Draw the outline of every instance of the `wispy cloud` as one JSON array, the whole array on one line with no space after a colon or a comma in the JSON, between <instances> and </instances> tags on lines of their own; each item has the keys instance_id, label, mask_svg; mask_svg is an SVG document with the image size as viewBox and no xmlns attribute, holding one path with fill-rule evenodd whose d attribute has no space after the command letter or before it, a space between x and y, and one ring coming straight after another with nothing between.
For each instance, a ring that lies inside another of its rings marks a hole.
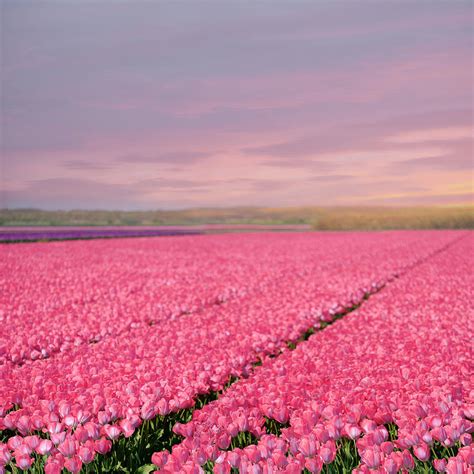
<instances>
[{"instance_id":1,"label":"wispy cloud","mask_svg":"<svg viewBox=\"0 0 474 474\"><path fill-rule=\"evenodd\" d=\"M111 164L100 162L87 161L86 158L82 160L66 160L62 163L65 168L71 170L86 170L84 171L93 170L106 170L110 168Z\"/></svg>"},{"instance_id":2,"label":"wispy cloud","mask_svg":"<svg viewBox=\"0 0 474 474\"><path fill-rule=\"evenodd\" d=\"M138 153L119 156L116 161L129 164L139 163L158 164L162 163L177 164L185 164L198 162L212 155L207 152L195 151L168 151L170 152L165 152L154 155L143 155Z\"/></svg>"}]
</instances>

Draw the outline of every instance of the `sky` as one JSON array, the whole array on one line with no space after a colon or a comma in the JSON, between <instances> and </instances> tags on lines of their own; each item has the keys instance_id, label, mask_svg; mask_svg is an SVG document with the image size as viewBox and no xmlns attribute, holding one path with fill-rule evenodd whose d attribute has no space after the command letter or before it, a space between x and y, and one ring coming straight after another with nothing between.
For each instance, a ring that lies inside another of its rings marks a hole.
<instances>
[{"instance_id":1,"label":"sky","mask_svg":"<svg viewBox=\"0 0 474 474\"><path fill-rule=\"evenodd\" d=\"M178 209L191 207L345 205L453 205L473 202L473 4L469 1L369 1L175 1L41 1L1 0L1 146L0 207L56 209Z\"/></svg>"}]
</instances>

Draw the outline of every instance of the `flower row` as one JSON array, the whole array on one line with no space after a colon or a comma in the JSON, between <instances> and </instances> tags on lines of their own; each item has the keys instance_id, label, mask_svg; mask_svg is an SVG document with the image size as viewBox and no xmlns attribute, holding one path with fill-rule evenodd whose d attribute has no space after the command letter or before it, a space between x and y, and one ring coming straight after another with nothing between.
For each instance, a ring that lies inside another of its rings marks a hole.
<instances>
[{"instance_id":1,"label":"flower row","mask_svg":"<svg viewBox=\"0 0 474 474\"><path fill-rule=\"evenodd\" d=\"M212 305L251 293L278 291L279 285L297 285L320 274L330 281L353 279L356 273L362 286L383 278L421 256L428 254L453 239L457 233L402 233L371 234L283 234L221 235L155 239L62 242L3 246L2 263L0 274L0 322L4 328L0 336L0 362L11 361L16 363L45 358L84 343L96 342L107 336L114 336L124 333L137 326L158 323L183 314L193 313ZM332 295L326 295L327 283L321 289L320 296L331 300Z\"/></svg>"},{"instance_id":2,"label":"flower row","mask_svg":"<svg viewBox=\"0 0 474 474\"><path fill-rule=\"evenodd\" d=\"M169 452L157 452L152 459L159 470L165 472L201 472L204 464L213 463L215 473L228 473L236 467L242 472L301 472L305 469L318 474L327 463L339 471L394 473L413 469L416 463L430 462L437 472L471 473L474 462L471 433L474 429L474 390L469 349L474 328L472 296L474 257L472 253L473 236L469 235L390 284L356 311L277 358L268 360L248 379L237 382L216 401L193 413L192 421L184 425L176 424L174 431L185 438ZM233 440L248 432L258 439L255 443L232 450ZM268 424L280 425L281 433L270 434Z\"/></svg>"}]
</instances>

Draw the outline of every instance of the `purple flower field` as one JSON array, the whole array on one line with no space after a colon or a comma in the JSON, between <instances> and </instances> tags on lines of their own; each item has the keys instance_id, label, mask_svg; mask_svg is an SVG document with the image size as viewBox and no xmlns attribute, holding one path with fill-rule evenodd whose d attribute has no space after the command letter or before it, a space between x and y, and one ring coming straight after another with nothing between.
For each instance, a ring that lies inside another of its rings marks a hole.
<instances>
[{"instance_id":1,"label":"purple flower field","mask_svg":"<svg viewBox=\"0 0 474 474\"><path fill-rule=\"evenodd\" d=\"M11 230L7 229L0 230L0 242L13 242L30 241L53 240L87 239L102 238L139 237L164 236L189 235L201 234L201 231L187 228L171 227L164 228L160 227L152 228L128 227L102 227L96 228L92 227L50 228L40 228L36 229L31 227L23 229L16 228Z\"/></svg>"}]
</instances>

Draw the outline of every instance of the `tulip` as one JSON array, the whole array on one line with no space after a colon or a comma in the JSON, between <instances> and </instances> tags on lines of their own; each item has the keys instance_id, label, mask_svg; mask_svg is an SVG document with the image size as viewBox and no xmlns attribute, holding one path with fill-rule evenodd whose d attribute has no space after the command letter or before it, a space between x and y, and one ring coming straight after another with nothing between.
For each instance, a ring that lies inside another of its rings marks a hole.
<instances>
[{"instance_id":1,"label":"tulip","mask_svg":"<svg viewBox=\"0 0 474 474\"><path fill-rule=\"evenodd\" d=\"M31 451L30 452L36 449L40 443L41 439L37 436L29 436L25 437L24 441L29 447Z\"/></svg>"},{"instance_id":2,"label":"tulip","mask_svg":"<svg viewBox=\"0 0 474 474\"><path fill-rule=\"evenodd\" d=\"M306 458L305 463L305 467L312 473L316 473L316 474L321 472L323 467L323 461L321 457L319 456L318 456L310 458Z\"/></svg>"},{"instance_id":3,"label":"tulip","mask_svg":"<svg viewBox=\"0 0 474 474\"><path fill-rule=\"evenodd\" d=\"M34 459L29 456L25 454L15 456L16 465L19 469L24 470L25 470L29 469L32 465L34 461Z\"/></svg>"},{"instance_id":4,"label":"tulip","mask_svg":"<svg viewBox=\"0 0 474 474\"><path fill-rule=\"evenodd\" d=\"M51 440L47 439L43 439L39 444L36 449L36 452L41 455L46 455L50 453L53 447L53 444Z\"/></svg>"},{"instance_id":5,"label":"tulip","mask_svg":"<svg viewBox=\"0 0 474 474\"><path fill-rule=\"evenodd\" d=\"M64 442L66 438L66 432L62 432L58 433L54 433L50 435L50 438L52 442L56 445L58 445Z\"/></svg>"},{"instance_id":6,"label":"tulip","mask_svg":"<svg viewBox=\"0 0 474 474\"><path fill-rule=\"evenodd\" d=\"M105 432L107 435L112 441L117 439L120 436L121 432L120 428L118 426L112 425L105 425L104 428Z\"/></svg>"},{"instance_id":7,"label":"tulip","mask_svg":"<svg viewBox=\"0 0 474 474\"><path fill-rule=\"evenodd\" d=\"M169 455L169 452L165 450L165 451L154 453L152 456L152 463L158 467L162 467L165 465Z\"/></svg>"},{"instance_id":8,"label":"tulip","mask_svg":"<svg viewBox=\"0 0 474 474\"><path fill-rule=\"evenodd\" d=\"M414 461L412 456L411 455L408 450L404 450L402 453L402 459L403 467L410 470L414 468Z\"/></svg>"},{"instance_id":9,"label":"tulip","mask_svg":"<svg viewBox=\"0 0 474 474\"><path fill-rule=\"evenodd\" d=\"M383 467L387 474L395 474L398 472L399 468L395 460L391 458L388 458L384 461L383 466Z\"/></svg>"},{"instance_id":10,"label":"tulip","mask_svg":"<svg viewBox=\"0 0 474 474\"><path fill-rule=\"evenodd\" d=\"M350 426L346 428L347 435L353 440L359 438L361 431L359 427L355 425L350 425Z\"/></svg>"},{"instance_id":11,"label":"tulip","mask_svg":"<svg viewBox=\"0 0 474 474\"><path fill-rule=\"evenodd\" d=\"M78 451L78 455L80 459L84 464L88 464L93 461L95 456L95 452L91 449L88 448L84 446L81 446Z\"/></svg>"},{"instance_id":12,"label":"tulip","mask_svg":"<svg viewBox=\"0 0 474 474\"><path fill-rule=\"evenodd\" d=\"M61 474L62 470L62 468L59 464L52 462L50 462L48 461L45 466L45 474Z\"/></svg>"},{"instance_id":13,"label":"tulip","mask_svg":"<svg viewBox=\"0 0 474 474\"><path fill-rule=\"evenodd\" d=\"M386 455L390 455L393 451L394 450L394 446L392 442L386 441L382 443L381 442L380 448L381 452L382 452Z\"/></svg>"},{"instance_id":14,"label":"tulip","mask_svg":"<svg viewBox=\"0 0 474 474\"><path fill-rule=\"evenodd\" d=\"M414 447L413 450L416 457L421 461L425 462L429 460L430 456L430 451L429 447L425 444L424 443Z\"/></svg>"},{"instance_id":15,"label":"tulip","mask_svg":"<svg viewBox=\"0 0 474 474\"><path fill-rule=\"evenodd\" d=\"M19 436L14 436L10 438L9 438L7 442L7 445L9 449L13 451L14 450L20 447L23 443L23 438Z\"/></svg>"},{"instance_id":16,"label":"tulip","mask_svg":"<svg viewBox=\"0 0 474 474\"><path fill-rule=\"evenodd\" d=\"M84 426L88 434L89 438L94 440L99 439L100 435L100 431L98 425L91 422L87 422Z\"/></svg>"},{"instance_id":17,"label":"tulip","mask_svg":"<svg viewBox=\"0 0 474 474\"><path fill-rule=\"evenodd\" d=\"M302 438L299 444L299 451L306 457L313 457L316 452L316 446L313 440L309 439L311 438Z\"/></svg>"},{"instance_id":18,"label":"tulip","mask_svg":"<svg viewBox=\"0 0 474 474\"><path fill-rule=\"evenodd\" d=\"M434 439L440 442L440 443L444 443L447 438L447 435L445 429L442 427L437 427L433 429L432 429L430 433L433 439Z\"/></svg>"},{"instance_id":19,"label":"tulip","mask_svg":"<svg viewBox=\"0 0 474 474\"><path fill-rule=\"evenodd\" d=\"M98 453L103 454L105 454L111 450L112 446L112 445L111 441L104 438L100 438L94 442L95 449Z\"/></svg>"},{"instance_id":20,"label":"tulip","mask_svg":"<svg viewBox=\"0 0 474 474\"><path fill-rule=\"evenodd\" d=\"M134 433L135 432L135 428L133 424L130 420L121 420L119 424L122 431L125 437L127 438L131 437Z\"/></svg>"},{"instance_id":21,"label":"tulip","mask_svg":"<svg viewBox=\"0 0 474 474\"><path fill-rule=\"evenodd\" d=\"M451 458L448 462L446 468L446 472L449 474L464 474L469 471L467 470L469 469L467 465L462 461L464 460L454 457L456 458Z\"/></svg>"},{"instance_id":22,"label":"tulip","mask_svg":"<svg viewBox=\"0 0 474 474\"><path fill-rule=\"evenodd\" d=\"M69 472L74 473L79 473L81 470L82 466L82 462L79 456L72 456L74 457L66 458L64 466Z\"/></svg>"},{"instance_id":23,"label":"tulip","mask_svg":"<svg viewBox=\"0 0 474 474\"><path fill-rule=\"evenodd\" d=\"M4 445L0 444L0 466L4 466L8 464L10 461L12 456L6 445Z\"/></svg>"},{"instance_id":24,"label":"tulip","mask_svg":"<svg viewBox=\"0 0 474 474\"><path fill-rule=\"evenodd\" d=\"M434 459L433 461L433 465L436 471L439 472L446 472L447 462L447 460L445 459Z\"/></svg>"},{"instance_id":25,"label":"tulip","mask_svg":"<svg viewBox=\"0 0 474 474\"><path fill-rule=\"evenodd\" d=\"M65 457L69 457L73 456L76 452L76 444L73 440L68 438L58 445L57 447L60 453Z\"/></svg>"},{"instance_id":26,"label":"tulip","mask_svg":"<svg viewBox=\"0 0 474 474\"><path fill-rule=\"evenodd\" d=\"M321 447L320 452L321 459L323 460L324 464L329 464L334 460L336 455L336 451L335 446L328 446L326 445Z\"/></svg>"},{"instance_id":27,"label":"tulip","mask_svg":"<svg viewBox=\"0 0 474 474\"><path fill-rule=\"evenodd\" d=\"M361 454L361 458L362 462L372 469L373 468L377 468L380 466L381 460L380 454L378 450L379 449L374 449L368 448Z\"/></svg>"}]
</instances>

